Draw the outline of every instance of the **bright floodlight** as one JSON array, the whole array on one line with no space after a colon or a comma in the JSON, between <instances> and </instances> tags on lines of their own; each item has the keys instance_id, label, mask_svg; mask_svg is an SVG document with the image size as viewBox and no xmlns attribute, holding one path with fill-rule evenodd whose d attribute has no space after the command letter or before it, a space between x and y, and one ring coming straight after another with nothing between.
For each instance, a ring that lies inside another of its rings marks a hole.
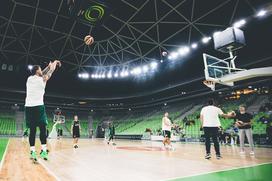
<instances>
[{"instance_id":1,"label":"bright floodlight","mask_svg":"<svg viewBox=\"0 0 272 181\"><path fill-rule=\"evenodd\" d=\"M119 77L119 76L118 72L115 72L114 76L115 78Z\"/></svg>"},{"instance_id":2,"label":"bright floodlight","mask_svg":"<svg viewBox=\"0 0 272 181\"><path fill-rule=\"evenodd\" d=\"M143 73L149 72L148 71L149 69L147 65L145 65L142 67Z\"/></svg>"},{"instance_id":3,"label":"bright floodlight","mask_svg":"<svg viewBox=\"0 0 272 181\"><path fill-rule=\"evenodd\" d=\"M124 71L124 75L126 78L129 74L129 72L128 71Z\"/></svg>"},{"instance_id":4,"label":"bright floodlight","mask_svg":"<svg viewBox=\"0 0 272 181\"><path fill-rule=\"evenodd\" d=\"M28 69L31 70L33 69L33 65L28 65Z\"/></svg>"},{"instance_id":5,"label":"bright floodlight","mask_svg":"<svg viewBox=\"0 0 272 181\"><path fill-rule=\"evenodd\" d=\"M178 51L180 55L185 55L189 53L190 51L189 47L185 46L186 47L181 47Z\"/></svg>"},{"instance_id":6,"label":"bright floodlight","mask_svg":"<svg viewBox=\"0 0 272 181\"><path fill-rule=\"evenodd\" d=\"M257 13L257 17L261 17L265 15L266 15L267 11L263 10L261 10Z\"/></svg>"},{"instance_id":7,"label":"bright floodlight","mask_svg":"<svg viewBox=\"0 0 272 181\"><path fill-rule=\"evenodd\" d=\"M246 24L246 20L243 19L239 21L234 23L233 26L233 27L238 28L239 28Z\"/></svg>"},{"instance_id":8,"label":"bright floodlight","mask_svg":"<svg viewBox=\"0 0 272 181\"><path fill-rule=\"evenodd\" d=\"M202 40L202 42L206 44L207 43L211 40L211 37L204 37Z\"/></svg>"},{"instance_id":9,"label":"bright floodlight","mask_svg":"<svg viewBox=\"0 0 272 181\"><path fill-rule=\"evenodd\" d=\"M190 46L194 49L196 49L198 46L198 44L196 43L194 43Z\"/></svg>"},{"instance_id":10,"label":"bright floodlight","mask_svg":"<svg viewBox=\"0 0 272 181\"><path fill-rule=\"evenodd\" d=\"M171 60L173 60L177 58L178 57L178 53L176 52L172 52L169 56L168 58Z\"/></svg>"},{"instance_id":11,"label":"bright floodlight","mask_svg":"<svg viewBox=\"0 0 272 181\"><path fill-rule=\"evenodd\" d=\"M111 79L112 77L112 73L110 71L107 75L107 78Z\"/></svg>"},{"instance_id":12,"label":"bright floodlight","mask_svg":"<svg viewBox=\"0 0 272 181\"><path fill-rule=\"evenodd\" d=\"M83 74L79 74L79 77L84 79L88 79L89 78L89 74L87 73L81 73Z\"/></svg>"},{"instance_id":13,"label":"bright floodlight","mask_svg":"<svg viewBox=\"0 0 272 181\"><path fill-rule=\"evenodd\" d=\"M153 69L156 69L158 65L158 63L156 62L151 62L150 66L152 70Z\"/></svg>"},{"instance_id":14,"label":"bright floodlight","mask_svg":"<svg viewBox=\"0 0 272 181\"><path fill-rule=\"evenodd\" d=\"M161 63L163 63L163 60L160 60Z\"/></svg>"},{"instance_id":15,"label":"bright floodlight","mask_svg":"<svg viewBox=\"0 0 272 181\"><path fill-rule=\"evenodd\" d=\"M133 74L138 75L142 73L142 69L139 67L137 67L133 69Z\"/></svg>"},{"instance_id":16,"label":"bright floodlight","mask_svg":"<svg viewBox=\"0 0 272 181\"><path fill-rule=\"evenodd\" d=\"M121 77L125 77L125 71L122 71L120 74Z\"/></svg>"}]
</instances>

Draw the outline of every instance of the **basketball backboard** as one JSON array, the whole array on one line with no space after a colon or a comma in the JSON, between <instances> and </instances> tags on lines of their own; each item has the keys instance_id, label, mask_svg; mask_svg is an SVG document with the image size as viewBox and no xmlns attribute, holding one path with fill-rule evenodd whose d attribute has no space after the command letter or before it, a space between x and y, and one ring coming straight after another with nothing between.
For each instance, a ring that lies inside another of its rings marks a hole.
<instances>
[{"instance_id":1,"label":"basketball backboard","mask_svg":"<svg viewBox=\"0 0 272 181\"><path fill-rule=\"evenodd\" d=\"M252 78L257 77L272 76L272 67L266 67L250 69L248 70L244 69L236 68L234 60L237 58L235 57L229 57L225 59L221 59L204 53L203 56L204 64L205 70L204 68L205 78L206 80L204 84L211 88L213 90L215 90L215 84L217 83L229 86L233 86L234 82ZM208 83L213 81L213 84Z\"/></svg>"},{"instance_id":2,"label":"basketball backboard","mask_svg":"<svg viewBox=\"0 0 272 181\"><path fill-rule=\"evenodd\" d=\"M53 121L53 122L64 123L65 123L65 116L61 115L58 115L54 114Z\"/></svg>"},{"instance_id":3,"label":"basketball backboard","mask_svg":"<svg viewBox=\"0 0 272 181\"><path fill-rule=\"evenodd\" d=\"M234 85L233 82L224 82L220 80L227 75L231 74L232 72L244 70L242 69L233 68L233 64L232 64L227 60L231 60L229 58L225 59L221 59L204 53L203 56L204 64L205 70L204 68L205 75L205 79L208 81L212 81L216 83L224 84L225 85L232 86Z\"/></svg>"}]
</instances>

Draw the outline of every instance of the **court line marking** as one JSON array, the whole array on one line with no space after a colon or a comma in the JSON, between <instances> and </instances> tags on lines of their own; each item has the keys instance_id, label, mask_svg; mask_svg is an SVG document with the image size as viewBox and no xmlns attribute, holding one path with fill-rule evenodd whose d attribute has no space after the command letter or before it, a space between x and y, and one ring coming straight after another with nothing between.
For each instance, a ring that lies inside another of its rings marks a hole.
<instances>
[{"instance_id":1,"label":"court line marking","mask_svg":"<svg viewBox=\"0 0 272 181\"><path fill-rule=\"evenodd\" d=\"M0 170L1 172L5 159L5 158L8 148L10 141L10 139L8 139L8 142L5 149L3 156L1 160L0 166Z\"/></svg>"},{"instance_id":2,"label":"court line marking","mask_svg":"<svg viewBox=\"0 0 272 181\"><path fill-rule=\"evenodd\" d=\"M46 166L40 158L38 163L42 165L49 174L50 175L54 177L57 181L61 181L61 180L53 171L49 169L50 168Z\"/></svg>"},{"instance_id":3,"label":"court line marking","mask_svg":"<svg viewBox=\"0 0 272 181\"><path fill-rule=\"evenodd\" d=\"M246 166L236 167L225 169L214 171L207 172L203 173L194 174L186 176L176 177L174 177L166 179L160 180L163 181L168 181L177 179L181 179L191 177L199 176L209 174L221 172L228 171L236 170L238 169L247 168L259 166L270 164L272 164L272 162L264 162L266 163L262 163L254 165L250 165Z\"/></svg>"}]
</instances>

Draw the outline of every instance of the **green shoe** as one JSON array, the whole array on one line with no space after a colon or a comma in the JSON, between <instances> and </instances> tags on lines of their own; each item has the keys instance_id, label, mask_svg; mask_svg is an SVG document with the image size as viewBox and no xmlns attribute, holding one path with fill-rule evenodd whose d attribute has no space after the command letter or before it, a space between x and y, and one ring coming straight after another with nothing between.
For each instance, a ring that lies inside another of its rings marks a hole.
<instances>
[{"instance_id":1,"label":"green shoe","mask_svg":"<svg viewBox=\"0 0 272 181\"><path fill-rule=\"evenodd\" d=\"M37 156L36 151L31 151L31 153L30 154L32 155L29 157L35 161L37 161Z\"/></svg>"},{"instance_id":2,"label":"green shoe","mask_svg":"<svg viewBox=\"0 0 272 181\"><path fill-rule=\"evenodd\" d=\"M48 160L48 155L47 151L43 151L40 153L40 157L45 160Z\"/></svg>"}]
</instances>

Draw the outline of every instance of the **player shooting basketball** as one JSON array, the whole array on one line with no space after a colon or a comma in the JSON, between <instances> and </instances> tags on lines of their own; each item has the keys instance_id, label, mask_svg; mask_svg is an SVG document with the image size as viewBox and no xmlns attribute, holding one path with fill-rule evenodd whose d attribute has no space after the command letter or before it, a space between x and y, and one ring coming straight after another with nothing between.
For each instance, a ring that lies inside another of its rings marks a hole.
<instances>
[{"instance_id":1,"label":"player shooting basketball","mask_svg":"<svg viewBox=\"0 0 272 181\"><path fill-rule=\"evenodd\" d=\"M37 154L35 150L36 127L39 127L40 131L40 138L42 149L41 154L40 152L40 157L47 161L48 155L46 145L46 126L48 123L43 99L45 91L46 83L51 77L57 66L61 66L60 61L56 60L54 62L50 62L48 66L44 69L43 71L39 65L34 65L31 71L32 75L28 77L26 84L26 91L25 110L25 114L26 124L28 128L30 128L29 140L31 157L35 163L37 160Z\"/></svg>"}]
</instances>

